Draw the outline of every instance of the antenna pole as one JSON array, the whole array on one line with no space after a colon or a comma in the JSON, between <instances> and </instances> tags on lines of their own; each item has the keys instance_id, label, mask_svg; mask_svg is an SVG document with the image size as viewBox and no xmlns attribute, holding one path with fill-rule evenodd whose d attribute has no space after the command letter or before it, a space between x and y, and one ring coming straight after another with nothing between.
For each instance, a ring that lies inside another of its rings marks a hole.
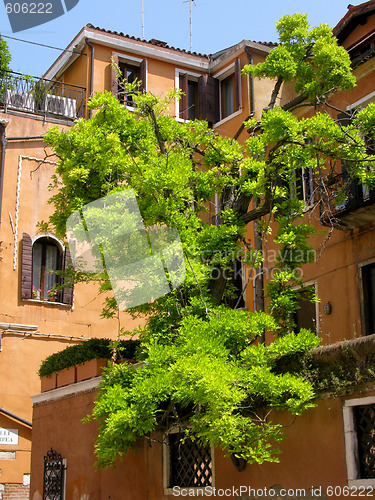
<instances>
[{"instance_id":1,"label":"antenna pole","mask_svg":"<svg viewBox=\"0 0 375 500\"><path fill-rule=\"evenodd\" d=\"M192 53L192 0L189 1L190 15L190 50Z\"/></svg>"},{"instance_id":2,"label":"antenna pole","mask_svg":"<svg viewBox=\"0 0 375 500\"><path fill-rule=\"evenodd\" d=\"M146 39L145 38L144 33L144 0L141 0L142 17L142 40Z\"/></svg>"}]
</instances>

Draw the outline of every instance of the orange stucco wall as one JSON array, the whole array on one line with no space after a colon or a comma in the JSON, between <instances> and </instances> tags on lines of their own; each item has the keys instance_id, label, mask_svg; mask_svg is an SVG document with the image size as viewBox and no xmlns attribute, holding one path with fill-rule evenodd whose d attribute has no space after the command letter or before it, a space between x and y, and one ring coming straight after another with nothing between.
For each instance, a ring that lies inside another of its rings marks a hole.
<instances>
[{"instance_id":1,"label":"orange stucco wall","mask_svg":"<svg viewBox=\"0 0 375 500\"><path fill-rule=\"evenodd\" d=\"M172 495L166 496L163 491L163 454L160 434L153 436L153 441L139 441L133 451L117 462L114 470L96 470L94 466L93 440L96 434L96 423L82 424L81 420L92 408L95 391L51 402L34 405L33 430L37 439L33 445L30 500L41 500L43 477L43 457L51 447L67 459L66 482L66 500L74 500L154 500L171 499L177 497ZM214 449L214 485L217 490L238 490L242 486L257 490L279 486L286 489L305 489L307 498L311 488L321 488L323 499L328 486L347 486L347 478L342 410L343 399L319 399L316 407L308 410L297 418L285 413L271 414L271 420L284 426L286 437L279 446L281 452L280 463L248 464L243 472L238 472L229 458L225 458L224 452ZM229 494L225 498L238 498L236 494ZM345 498L339 495L334 498Z\"/></svg>"},{"instance_id":2,"label":"orange stucco wall","mask_svg":"<svg viewBox=\"0 0 375 500\"><path fill-rule=\"evenodd\" d=\"M101 319L100 315L103 304L104 296L99 297L95 286L79 284L75 287L73 307L49 302L38 302L34 300L22 300L20 294L22 237L24 231L33 237L39 233L38 222L47 219L53 208L47 203L51 193L48 188L56 165L40 162L46 156L42 139L18 140L11 140L12 137L37 136L44 135L53 124L33 117L18 116L10 113L2 117L10 120L5 130L8 141L5 158L3 200L0 233L1 247L0 274L0 323L23 325L34 325L38 327L36 335L27 336L24 331L0 331L2 338L0 356L0 406L24 419L31 420L32 414L31 395L40 393L40 380L37 374L41 361L51 354L73 344L92 337L117 338L118 320ZM17 447L16 460L4 460L0 466L1 472L0 483L13 482L22 484L23 474L30 471L21 455L25 453L29 456L31 445L31 433ZM122 314L120 324L128 330L140 325L140 321L132 321L128 315ZM15 422L14 426L22 430L22 425ZM60 121L59 128L67 128ZM50 157L48 161L56 161L56 158ZM4 448L0 444L0 452Z\"/></svg>"}]
</instances>

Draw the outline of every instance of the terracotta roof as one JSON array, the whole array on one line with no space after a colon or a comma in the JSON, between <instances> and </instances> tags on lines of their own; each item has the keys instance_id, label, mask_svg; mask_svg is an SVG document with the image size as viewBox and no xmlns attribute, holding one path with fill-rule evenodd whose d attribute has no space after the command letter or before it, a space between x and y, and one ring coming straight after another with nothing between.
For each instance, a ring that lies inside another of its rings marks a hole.
<instances>
[{"instance_id":1,"label":"terracotta roof","mask_svg":"<svg viewBox=\"0 0 375 500\"><path fill-rule=\"evenodd\" d=\"M334 34L338 39L341 43L355 27L357 24L361 23L363 24L368 16L375 12L375 0L370 0L370 1L363 3L359 5L355 6L351 4L348 5L348 11L346 14L333 29Z\"/></svg>"},{"instance_id":2,"label":"terracotta roof","mask_svg":"<svg viewBox=\"0 0 375 500\"><path fill-rule=\"evenodd\" d=\"M147 44L165 48L179 52L190 54L194 56L206 58L209 59L210 55L193 52L183 49L176 48L172 46L169 46L166 42L159 40L153 38L153 39L147 41L137 37L131 36L122 32L113 31L104 29L105 28L96 27L91 24L87 24L86 27L94 29L105 33L112 34L135 41ZM272 48L278 44L271 42L253 42ZM223 49L217 53L225 52L227 49Z\"/></svg>"}]
</instances>

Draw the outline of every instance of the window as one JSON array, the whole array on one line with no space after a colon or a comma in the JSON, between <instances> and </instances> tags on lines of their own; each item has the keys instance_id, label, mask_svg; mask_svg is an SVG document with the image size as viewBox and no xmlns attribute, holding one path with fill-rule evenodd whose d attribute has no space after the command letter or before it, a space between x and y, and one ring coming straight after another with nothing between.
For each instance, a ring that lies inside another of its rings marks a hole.
<instances>
[{"instance_id":1,"label":"window","mask_svg":"<svg viewBox=\"0 0 375 500\"><path fill-rule=\"evenodd\" d=\"M111 90L112 94L118 97L121 103L126 103L127 106L132 107L135 105L131 96L126 96L124 87L122 84L123 82L132 83L136 80L140 83L139 90L144 91L146 90L147 68L147 59L141 59L129 56L123 56L117 53L112 53L111 62L112 60L111 81Z\"/></svg>"},{"instance_id":2,"label":"window","mask_svg":"<svg viewBox=\"0 0 375 500\"><path fill-rule=\"evenodd\" d=\"M302 167L302 169L296 171L296 186L298 199L304 201L305 207L306 209L312 206L314 201L314 189L313 172L311 167Z\"/></svg>"},{"instance_id":3,"label":"window","mask_svg":"<svg viewBox=\"0 0 375 500\"><path fill-rule=\"evenodd\" d=\"M220 121L230 116L241 109L241 66L239 58L237 58L234 64L215 75L215 78L219 80L219 93Z\"/></svg>"},{"instance_id":4,"label":"window","mask_svg":"<svg viewBox=\"0 0 375 500\"><path fill-rule=\"evenodd\" d=\"M342 182L347 185L346 191L347 197L347 201L336 207L337 210L353 210L375 200L375 189L369 189L367 185L362 185L357 177L354 177L352 172L353 166L349 161L341 160L342 168ZM337 122L342 126L349 126L356 112L357 112L363 109L369 104L375 102L375 92L372 92L363 98L353 103L347 107L347 112L337 114ZM364 137L368 154L372 154L374 151L374 140L370 137ZM369 165L369 169L373 169L373 165Z\"/></svg>"},{"instance_id":5,"label":"window","mask_svg":"<svg viewBox=\"0 0 375 500\"><path fill-rule=\"evenodd\" d=\"M123 103L126 101L126 105L130 106L134 106L133 99L131 95L126 95L124 86L123 85L125 82L129 84L134 83L135 81L140 79L139 75L140 71L139 67L132 65L126 62L119 62L119 69L120 73L119 75L118 90L118 94L120 102Z\"/></svg>"},{"instance_id":6,"label":"window","mask_svg":"<svg viewBox=\"0 0 375 500\"><path fill-rule=\"evenodd\" d=\"M236 98L235 93L235 83L234 74L233 74L221 81L220 89L221 99L221 119L225 118L230 115L233 114L235 105Z\"/></svg>"},{"instance_id":7,"label":"window","mask_svg":"<svg viewBox=\"0 0 375 500\"><path fill-rule=\"evenodd\" d=\"M182 97L179 102L179 118L185 120L193 120L198 118L198 80L194 77L190 76L186 73L179 75L179 88L183 93Z\"/></svg>"},{"instance_id":8,"label":"window","mask_svg":"<svg viewBox=\"0 0 375 500\"><path fill-rule=\"evenodd\" d=\"M168 490L172 489L176 486L183 488L202 488L213 485L213 464L211 451L211 447L202 447L197 442L185 437L185 433L171 431L167 434L163 448L164 452L164 485L166 490L165 494L169 494Z\"/></svg>"},{"instance_id":9,"label":"window","mask_svg":"<svg viewBox=\"0 0 375 500\"><path fill-rule=\"evenodd\" d=\"M58 283L56 271L60 269L61 255L58 247L52 240L45 238L41 238L34 243L33 248L33 263L32 286L33 297L43 300L48 300L51 289Z\"/></svg>"},{"instance_id":10,"label":"window","mask_svg":"<svg viewBox=\"0 0 375 500\"><path fill-rule=\"evenodd\" d=\"M311 330L313 332L317 333L317 303L308 300L308 295L312 294L316 294L315 285L310 285L308 291L300 292L299 294L298 305L299 309L293 314L294 323L296 324L295 331L297 333L303 328Z\"/></svg>"},{"instance_id":11,"label":"window","mask_svg":"<svg viewBox=\"0 0 375 500\"><path fill-rule=\"evenodd\" d=\"M66 269L70 262L70 254L68 249L64 249L60 242L52 235L44 235L36 238L34 243L28 234L24 232L22 241L21 284L21 298L57 302L71 305L73 293L71 287L66 287L56 293L51 291L55 284L60 286L61 282L61 276L55 272Z\"/></svg>"},{"instance_id":12,"label":"window","mask_svg":"<svg viewBox=\"0 0 375 500\"><path fill-rule=\"evenodd\" d=\"M345 401L343 410L345 437L346 460L349 486L375 486L375 397L364 397Z\"/></svg>"},{"instance_id":13,"label":"window","mask_svg":"<svg viewBox=\"0 0 375 500\"><path fill-rule=\"evenodd\" d=\"M365 331L365 335L370 335L375 333L375 262L373 263L362 267L361 271L362 271L363 305L364 321Z\"/></svg>"}]
</instances>

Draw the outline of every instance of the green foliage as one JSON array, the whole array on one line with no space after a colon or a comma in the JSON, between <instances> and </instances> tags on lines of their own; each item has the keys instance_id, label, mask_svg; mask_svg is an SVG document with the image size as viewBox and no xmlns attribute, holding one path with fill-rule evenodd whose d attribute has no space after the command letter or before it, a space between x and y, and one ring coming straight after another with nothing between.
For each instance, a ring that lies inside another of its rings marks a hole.
<instances>
[{"instance_id":1,"label":"green foliage","mask_svg":"<svg viewBox=\"0 0 375 500\"><path fill-rule=\"evenodd\" d=\"M264 313L258 314L232 310L220 307L210 322L190 315L183 319L176 342L167 346L162 346L149 337L143 345L146 349L145 365L136 369L128 365L115 366L105 374L101 391L92 416L100 421L100 431L96 447L99 464L104 467L113 464L114 458L131 449L138 436L147 436L154 431L164 431L172 424L188 425L189 433L198 437L200 442L222 447L227 453L234 453L250 462L276 461L275 443L281 439L281 427L267 421L265 414L271 409L287 409L296 414L309 407L314 394L309 383L289 374L278 374L273 371L275 360L316 346L320 341L313 334L306 331L300 336L294 334L280 338L270 347L252 345L256 332L275 326L271 317Z\"/></svg>"},{"instance_id":2,"label":"green foliage","mask_svg":"<svg viewBox=\"0 0 375 500\"><path fill-rule=\"evenodd\" d=\"M322 187L335 172L341 158L348 161L353 175L370 186L374 182L375 170L364 136L373 134L375 106L360 112L349 126L342 127L328 114L326 102L335 91L352 89L354 82L347 53L336 42L329 28L323 25L310 30L305 15L284 16L278 24L280 43L261 64L244 68L244 73L277 80L270 101L259 120L252 118L246 124L250 135L244 146L232 139L221 137L199 120L182 124L167 113L179 91L174 91L163 98L137 91L137 85L123 86L135 105L131 112L107 92L95 95L88 106L95 112L90 120L81 120L69 131L50 130L45 139L60 158L52 184L54 212L49 223L59 236L64 237L66 220L73 212L106 195L130 188L134 190L145 227L173 227L178 230L185 257L186 279L180 286L164 296L130 310L130 314L145 317L145 326L133 333L139 335L141 367L116 365L106 372L92 416L99 421L100 431L96 445L98 463L105 468L132 448L138 438L178 425L204 444L216 445L248 462L276 461L276 444L282 437L282 429L270 421L269 410L287 410L297 415L312 404L314 392L306 371L298 373L282 372L278 367L317 345L318 339L309 331L293 334L293 314L298 308L299 290L308 293L300 269L314 259L310 240L315 230L303 219L305 207L298 182L305 169L311 169ZM248 237L247 224L256 219L262 238L270 237L276 225L274 241L279 253L274 279L267 284L268 311L250 312L233 309L238 301L234 278L235 265L240 257L252 270L260 265L262 257ZM296 91L307 96L306 106L314 106L315 115L300 120L276 105L282 82L296 81ZM74 278L79 281L99 280L101 292L111 292L107 273L76 273ZM112 317L118 313L116 301L108 294L103 317ZM274 336L275 341L270 347L258 343L265 331ZM208 221L207 208L215 200L215 225ZM95 224L114 222L110 213L106 222L99 216ZM269 224L273 213L277 224Z\"/></svg>"},{"instance_id":3,"label":"green foliage","mask_svg":"<svg viewBox=\"0 0 375 500\"><path fill-rule=\"evenodd\" d=\"M49 356L42 362L38 372L40 377L46 376L72 366L94 359L101 359L99 358L110 359L113 353L112 343L109 339L101 338L94 338L79 344L68 347L65 349ZM139 346L139 341L133 340L126 341L122 340L117 348L121 357L131 359L135 358L137 349Z\"/></svg>"},{"instance_id":4,"label":"green foliage","mask_svg":"<svg viewBox=\"0 0 375 500\"><path fill-rule=\"evenodd\" d=\"M2 77L6 76L6 72L11 70L10 69L10 65L11 57L8 46L6 42L3 38L0 38L0 77Z\"/></svg>"},{"instance_id":5,"label":"green foliage","mask_svg":"<svg viewBox=\"0 0 375 500\"><path fill-rule=\"evenodd\" d=\"M283 16L277 24L280 41L279 45L271 51L265 62L252 66L246 66L243 71L258 77L276 78L286 82L296 82L295 91L312 98L341 90L350 90L355 84L355 79L350 70L350 60L349 56L343 47L338 46L337 40L334 36L331 29L328 25L323 24L310 30L306 15L300 14Z\"/></svg>"}]
</instances>

